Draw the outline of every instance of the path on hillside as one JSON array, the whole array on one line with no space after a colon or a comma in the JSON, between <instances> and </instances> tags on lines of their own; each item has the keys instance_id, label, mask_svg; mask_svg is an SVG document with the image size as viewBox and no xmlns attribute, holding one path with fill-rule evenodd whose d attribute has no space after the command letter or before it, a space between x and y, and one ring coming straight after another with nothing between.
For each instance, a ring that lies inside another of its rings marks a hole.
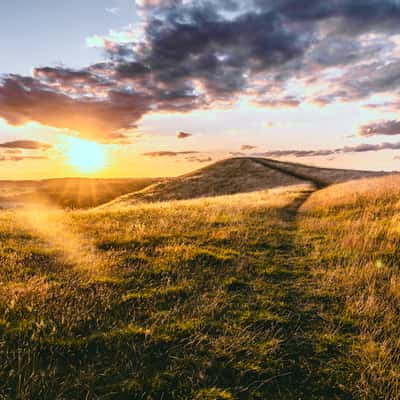
<instances>
[{"instance_id":1,"label":"path on hillside","mask_svg":"<svg viewBox=\"0 0 400 400\"><path fill-rule=\"evenodd\" d=\"M276 312L284 317L287 322L281 329L280 333L282 340L279 357L283 362L280 374L275 378L271 395L271 399L319 400L324 399L350 399L354 398L352 394L348 392L346 382L351 380L353 366L350 359L349 341L336 334L335 327L330 325L323 317L325 310L336 300L319 295L318 283L312 273L312 265L314 261L310 254L311 243L307 243L299 231L299 210L303 204L314 192L322 187L321 182L310 182L314 184L314 189L304 193L303 197L294 202L282 211L282 218L287 225L285 230L280 232L281 243L274 252L272 258L266 258L265 262L274 266L267 278L273 291L280 294L276 302ZM254 161L268 168L275 168L259 159ZM292 176L301 179L307 178L293 173Z\"/></svg>"},{"instance_id":2,"label":"path on hillside","mask_svg":"<svg viewBox=\"0 0 400 400\"><path fill-rule=\"evenodd\" d=\"M310 176L295 171L289 170L285 168L279 167L279 165L274 164L265 159L252 158L251 160L258 164L268 168L285 174L294 177L294 178L308 182L310 182L314 185L317 190L321 189L327 186L327 184L321 180L313 178L310 178ZM306 199L303 200L306 201Z\"/></svg>"},{"instance_id":3,"label":"path on hillside","mask_svg":"<svg viewBox=\"0 0 400 400\"><path fill-rule=\"evenodd\" d=\"M244 194L229 201L207 199L170 207L151 207L119 213L86 214L71 220L60 214L24 216L24 228L41 238L46 247L69 256L58 265L64 269L66 261L85 273L73 279L67 274L52 275L56 285L39 302L20 307L18 315L12 312L6 340L0 340L0 397L17 399L48 400L59 398L98 400L148 399L161 400L314 400L355 398L348 391L347 381L356 381L348 342L324 318L324 310L331 309L336 300L319 294L318 283L312 272L311 244L302 237L298 219L300 207L318 187L301 186ZM92 261L96 266L109 261L116 267L104 275L87 277L85 265ZM112 226L115 230L113 236L108 232L91 241L89 232L106 232ZM138 235L123 230L126 226L135 227L139 221ZM46 265L40 265L39 273L46 272Z\"/></svg>"}]
</instances>

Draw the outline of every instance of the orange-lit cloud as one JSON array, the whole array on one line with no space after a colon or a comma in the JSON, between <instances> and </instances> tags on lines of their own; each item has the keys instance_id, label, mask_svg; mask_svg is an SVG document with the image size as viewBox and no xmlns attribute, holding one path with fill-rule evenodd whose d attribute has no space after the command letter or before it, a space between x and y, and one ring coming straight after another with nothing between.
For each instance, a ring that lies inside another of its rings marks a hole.
<instances>
[{"instance_id":1,"label":"orange-lit cloud","mask_svg":"<svg viewBox=\"0 0 400 400\"><path fill-rule=\"evenodd\" d=\"M365 100L378 93L394 95L393 107L397 107L400 88L400 61L397 43L393 36L398 33L400 24L400 4L393 0L339 0L335 1L303 0L262 1L244 0L204 1L182 0L136 0L142 19L139 28L125 31L123 35L112 38L93 37L91 45L103 47L105 54L105 60L78 70L59 66L35 68L32 76L8 75L0 79L0 117L12 125L19 126L33 121L45 125L66 130L66 133L101 142L128 142L136 126L145 115L155 112L187 112L220 104L230 105L242 96L249 96L253 104L266 108L294 108L306 101L322 106L336 102L347 102Z\"/></svg>"},{"instance_id":2,"label":"orange-lit cloud","mask_svg":"<svg viewBox=\"0 0 400 400\"><path fill-rule=\"evenodd\" d=\"M13 149L19 149L38 150L46 150L52 147L52 146L46 143L42 143L37 141L29 140L14 140L16 141L12 141L0 143L0 148Z\"/></svg>"}]
</instances>

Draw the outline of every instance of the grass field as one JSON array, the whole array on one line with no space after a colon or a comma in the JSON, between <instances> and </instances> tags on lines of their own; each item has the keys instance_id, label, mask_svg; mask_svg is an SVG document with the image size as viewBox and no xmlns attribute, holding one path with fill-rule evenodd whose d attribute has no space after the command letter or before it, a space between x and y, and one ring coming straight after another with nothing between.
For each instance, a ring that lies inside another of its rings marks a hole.
<instances>
[{"instance_id":1,"label":"grass field","mask_svg":"<svg viewBox=\"0 0 400 400\"><path fill-rule=\"evenodd\" d=\"M68 211L48 206L1 211L0 220L0 399L201 399L205 400L256 399L400 399L398 362L400 279L398 268L398 210L400 198L400 177L393 175L341 183L321 190L313 183L254 162L235 160L217 165L218 173L210 167L181 178L150 187L135 195L125 196L97 209ZM193 180L196 199L174 200L186 197Z\"/></svg>"},{"instance_id":2,"label":"grass field","mask_svg":"<svg viewBox=\"0 0 400 400\"><path fill-rule=\"evenodd\" d=\"M323 317L332 327L332 341L348 342L349 351L358 365L357 380L352 381L353 391L359 398L372 399L400 399L400 353L399 349L400 329L399 315L400 305L400 222L399 217L400 195L400 174L386 177L368 179L336 185L315 193L310 198L303 206L300 221L300 236L312 244L313 272L316 280L320 282L319 292L328 298L335 299L333 307L326 308L323 313Z\"/></svg>"},{"instance_id":3,"label":"grass field","mask_svg":"<svg viewBox=\"0 0 400 400\"><path fill-rule=\"evenodd\" d=\"M140 190L160 180L158 179L141 178L129 179L96 179L66 178L64 179L54 179L38 181L0 181L0 208L6 208L17 207L23 204L44 204L52 206L75 208L88 208L98 206L114 199L119 196Z\"/></svg>"}]
</instances>

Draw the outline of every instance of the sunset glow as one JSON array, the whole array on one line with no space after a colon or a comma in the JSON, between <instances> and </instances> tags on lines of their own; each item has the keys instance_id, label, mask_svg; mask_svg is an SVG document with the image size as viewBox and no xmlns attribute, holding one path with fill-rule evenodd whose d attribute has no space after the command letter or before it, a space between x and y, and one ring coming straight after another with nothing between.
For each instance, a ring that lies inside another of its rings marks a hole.
<instances>
[{"instance_id":1,"label":"sunset glow","mask_svg":"<svg viewBox=\"0 0 400 400\"><path fill-rule=\"evenodd\" d=\"M400 0L29 0L0 2L0 400L102 399L227 400L288 399L400 399Z\"/></svg>"},{"instance_id":2,"label":"sunset glow","mask_svg":"<svg viewBox=\"0 0 400 400\"><path fill-rule=\"evenodd\" d=\"M105 167L107 159L107 156L103 146L94 142L86 141L78 139L71 139L68 140L67 149L65 154L67 159L68 164L72 166L82 173L93 173L98 171Z\"/></svg>"},{"instance_id":3,"label":"sunset glow","mask_svg":"<svg viewBox=\"0 0 400 400\"><path fill-rule=\"evenodd\" d=\"M0 49L11 57L3 57L0 69L0 179L24 179L94 174L98 177L175 176L232 156L264 157L328 167L391 171L400 169L400 79L400 0L338 0L332 1L288 0L266 1L243 0L215 1L105 0L82 2L71 0L76 6L61 6L49 0L22 9L14 2L2 2L0 14L6 16L0 25ZM19 28L32 22L43 28L37 31ZM57 150L67 137L72 138L67 150ZM37 43L44 43L42 51L32 51Z\"/></svg>"}]
</instances>

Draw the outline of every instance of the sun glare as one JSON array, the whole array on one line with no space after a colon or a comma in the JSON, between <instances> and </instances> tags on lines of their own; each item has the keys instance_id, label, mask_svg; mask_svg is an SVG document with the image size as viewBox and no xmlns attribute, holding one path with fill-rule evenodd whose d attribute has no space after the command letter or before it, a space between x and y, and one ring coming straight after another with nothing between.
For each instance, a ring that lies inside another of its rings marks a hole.
<instances>
[{"instance_id":1,"label":"sun glare","mask_svg":"<svg viewBox=\"0 0 400 400\"><path fill-rule=\"evenodd\" d=\"M93 173L105 167L107 159L106 150L105 152L104 146L97 143L74 138L68 140L66 155L68 163L69 164L74 167L81 172L86 173Z\"/></svg>"}]
</instances>

